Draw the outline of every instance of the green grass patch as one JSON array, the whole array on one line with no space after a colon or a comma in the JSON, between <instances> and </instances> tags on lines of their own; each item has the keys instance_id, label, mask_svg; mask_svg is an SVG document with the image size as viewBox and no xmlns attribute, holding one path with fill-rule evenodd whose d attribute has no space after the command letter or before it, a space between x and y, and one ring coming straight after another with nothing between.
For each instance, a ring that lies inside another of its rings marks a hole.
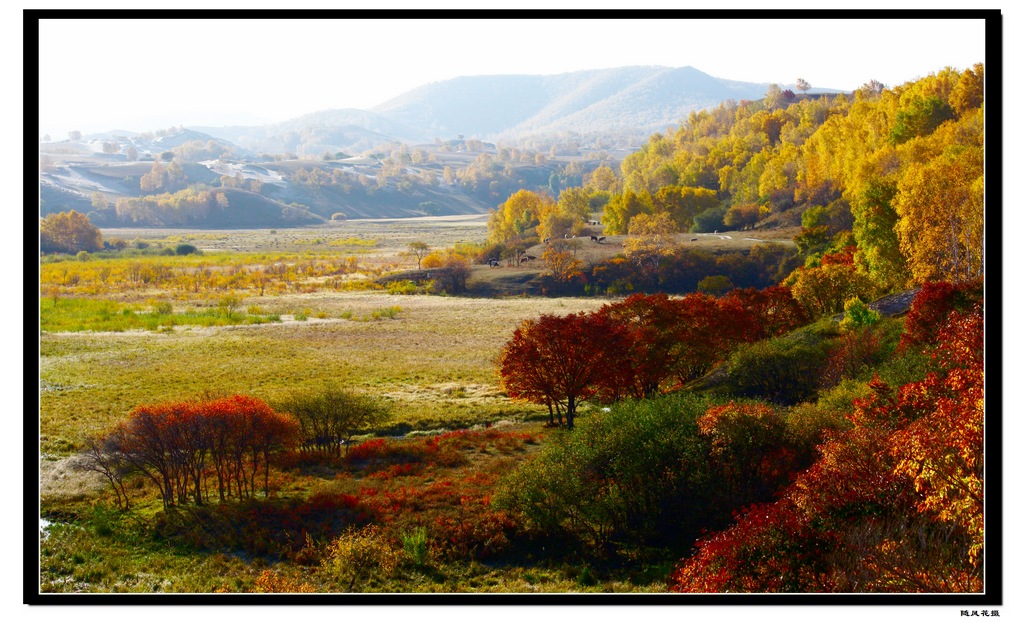
<instances>
[{"instance_id":1,"label":"green grass patch","mask_svg":"<svg viewBox=\"0 0 1024 623\"><path fill-rule=\"evenodd\" d=\"M50 332L114 331L119 332L134 330L156 331L177 326L197 326L202 327L257 324L280 321L278 314L254 314L242 311L236 311L222 305L215 308L174 312L170 303L164 302L157 303L148 308L120 303L115 301L80 298L59 298L55 299L42 299L40 307L41 330Z\"/></svg>"}]
</instances>

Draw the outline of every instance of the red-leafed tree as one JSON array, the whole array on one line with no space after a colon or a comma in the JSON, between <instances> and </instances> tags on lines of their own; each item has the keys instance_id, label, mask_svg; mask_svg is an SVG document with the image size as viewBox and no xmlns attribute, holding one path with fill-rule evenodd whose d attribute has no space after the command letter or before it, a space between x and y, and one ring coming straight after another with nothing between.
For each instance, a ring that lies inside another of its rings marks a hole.
<instances>
[{"instance_id":1,"label":"red-leafed tree","mask_svg":"<svg viewBox=\"0 0 1024 623\"><path fill-rule=\"evenodd\" d=\"M750 317L750 326L754 333L753 339L760 340L784 334L805 325L810 322L807 312L793 296L791 289L785 286L773 286L760 290L749 288L732 290L723 299L736 301L746 310Z\"/></svg>"},{"instance_id":2,"label":"red-leafed tree","mask_svg":"<svg viewBox=\"0 0 1024 623\"><path fill-rule=\"evenodd\" d=\"M498 366L503 385L510 397L553 406L561 414L564 410L566 427L573 428L578 403L595 395L603 377L609 374L609 364L621 356L623 345L623 331L605 316L594 313L590 314L570 314L566 316L543 315L536 320L525 320L499 354Z\"/></svg>"},{"instance_id":3,"label":"red-leafed tree","mask_svg":"<svg viewBox=\"0 0 1024 623\"><path fill-rule=\"evenodd\" d=\"M292 446L297 438L297 424L290 417L276 413L262 400L246 396L232 396L204 401L169 402L138 406L101 439L89 444L98 460L92 462L118 478L110 480L116 491L125 492L119 481L128 470L138 473L156 485L165 508L191 500L198 505L206 501L210 475L215 473L220 500L230 497L254 497L258 475L263 475L264 494L269 496L269 467L272 455Z\"/></svg>"},{"instance_id":4,"label":"red-leafed tree","mask_svg":"<svg viewBox=\"0 0 1024 623\"><path fill-rule=\"evenodd\" d=\"M901 338L899 349L905 349L918 345L929 344L935 341L940 330L953 310L966 310L983 298L983 281L974 281L957 284L946 282L930 282L923 284L914 299L906 317L904 332Z\"/></svg>"},{"instance_id":5,"label":"red-leafed tree","mask_svg":"<svg viewBox=\"0 0 1024 623\"><path fill-rule=\"evenodd\" d=\"M680 384L701 377L717 363L726 359L737 345L751 340L754 333L750 316L734 299L718 299L702 293L692 293L679 300L679 309L680 326L677 334L684 347L676 373Z\"/></svg>"},{"instance_id":6,"label":"red-leafed tree","mask_svg":"<svg viewBox=\"0 0 1024 623\"><path fill-rule=\"evenodd\" d=\"M622 351L622 357L611 366L602 382L602 394L612 400L627 397L638 399L654 396L664 382L676 376L686 356L687 345L682 341L683 305L679 299L671 299L663 294L635 294L620 302L604 306L598 311L612 324L622 327L625 347Z\"/></svg>"}]
</instances>

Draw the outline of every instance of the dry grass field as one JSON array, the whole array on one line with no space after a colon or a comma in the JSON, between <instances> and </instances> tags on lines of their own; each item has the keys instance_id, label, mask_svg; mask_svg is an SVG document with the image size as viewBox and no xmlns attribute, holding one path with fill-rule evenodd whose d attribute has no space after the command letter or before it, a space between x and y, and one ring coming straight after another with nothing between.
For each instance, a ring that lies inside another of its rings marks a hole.
<instances>
[{"instance_id":1,"label":"dry grass field","mask_svg":"<svg viewBox=\"0 0 1024 623\"><path fill-rule=\"evenodd\" d=\"M509 403L499 389L493 360L520 321L546 314L593 310L607 302L601 298L528 298L529 283L544 271L541 260L515 267L474 266L469 290L503 297L398 296L378 291L275 291L259 297L250 291L236 292L237 306L280 317L280 322L251 325L165 327L158 331L78 332L43 332L40 339L40 420L42 455L61 458L77 448L84 433L108 426L138 404L188 398L207 393L249 393L270 401L294 391L331 381L384 396L396 404L397 431L455 426L537 413L535 407ZM439 250L461 242L482 243L486 238L486 217L471 216L412 219L356 220L321 228L278 230L199 231L191 230L106 230L105 237L159 245L192 244L207 252L212 263L224 253L235 259L269 254L356 257L360 264L412 268L414 260L402 255L411 241L422 241ZM788 241L792 231L680 234L678 243L715 252L745 249L763 240ZM583 237L575 241L578 257L588 265L621 252L624 236L609 236L600 244ZM175 310L182 307L182 292L149 291L117 297L124 301L174 301ZM194 304L207 306L223 294L198 293ZM544 244L527 249L529 255L543 256Z\"/></svg>"},{"instance_id":2,"label":"dry grass field","mask_svg":"<svg viewBox=\"0 0 1024 623\"><path fill-rule=\"evenodd\" d=\"M259 307L261 313L279 316L281 321L257 325L197 326L180 325L159 330L43 332L40 338L40 438L43 457L62 458L78 449L83 434L108 427L138 404L191 398L206 393L246 393L271 401L297 390L334 382L355 390L379 394L393 403L397 417L393 432L454 427L538 413L532 405L512 404L500 391L493 361L520 321L543 314L597 309L604 299L483 298L387 294L380 291L320 291L311 293L236 293L239 309ZM106 234L159 243L187 242L212 250L233 250L239 254L264 252L269 244L284 247L281 252L328 251L332 240L366 239L376 241L366 252L381 262L403 262L398 255L411 240L425 240L437 249L460 241L482 241L486 228L465 219L440 218L425 222L362 222L338 228L282 231L201 232L138 230ZM176 309L183 306L178 293L146 292L148 300L173 300Z\"/></svg>"},{"instance_id":3,"label":"dry grass field","mask_svg":"<svg viewBox=\"0 0 1024 623\"><path fill-rule=\"evenodd\" d=\"M256 253L322 251L335 250L348 253L356 249L363 254L381 257L393 257L406 250L409 242L422 241L436 248L448 247L460 242L482 242L486 237L487 215L464 215L462 216L353 220L336 222L313 228L241 230L143 229L120 228L103 230L104 239L117 238L127 240L163 241L168 240L190 243L205 251L235 251Z\"/></svg>"}]
</instances>

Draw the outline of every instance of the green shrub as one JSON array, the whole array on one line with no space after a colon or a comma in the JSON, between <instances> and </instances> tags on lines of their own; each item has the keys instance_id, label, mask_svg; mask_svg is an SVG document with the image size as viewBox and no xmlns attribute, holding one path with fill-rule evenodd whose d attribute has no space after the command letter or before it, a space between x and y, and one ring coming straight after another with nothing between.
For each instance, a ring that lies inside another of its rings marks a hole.
<instances>
[{"instance_id":1,"label":"green shrub","mask_svg":"<svg viewBox=\"0 0 1024 623\"><path fill-rule=\"evenodd\" d=\"M728 210L725 206L720 206L707 209L693 217L693 225L690 231L696 233L709 233L725 229L724 218Z\"/></svg>"},{"instance_id":2,"label":"green shrub","mask_svg":"<svg viewBox=\"0 0 1024 623\"><path fill-rule=\"evenodd\" d=\"M412 280L405 280L401 281L394 281L387 284L387 291L389 294L404 295L412 295L420 292L420 288Z\"/></svg>"},{"instance_id":3,"label":"green shrub","mask_svg":"<svg viewBox=\"0 0 1024 623\"><path fill-rule=\"evenodd\" d=\"M405 555L407 559L417 566L424 566L429 560L430 551L426 528L419 527L409 531L403 532L401 536Z\"/></svg>"},{"instance_id":4,"label":"green shrub","mask_svg":"<svg viewBox=\"0 0 1024 623\"><path fill-rule=\"evenodd\" d=\"M729 380L735 392L740 396L766 399L781 405L793 405L812 397L819 385L819 377L826 361L828 350L823 342L806 335L798 337L789 336L762 341L740 347L730 358L728 366Z\"/></svg>"},{"instance_id":5,"label":"green shrub","mask_svg":"<svg viewBox=\"0 0 1024 623\"><path fill-rule=\"evenodd\" d=\"M881 317L877 311L871 309L858 297L853 297L846 301L844 305L844 316L839 326L845 331L849 331L873 325L878 323Z\"/></svg>"},{"instance_id":6,"label":"green shrub","mask_svg":"<svg viewBox=\"0 0 1024 623\"><path fill-rule=\"evenodd\" d=\"M196 254L201 254L200 250L192 244L183 243L177 245L174 250L174 254L180 256Z\"/></svg>"},{"instance_id":7,"label":"green shrub","mask_svg":"<svg viewBox=\"0 0 1024 623\"><path fill-rule=\"evenodd\" d=\"M650 544L691 541L708 522L708 505L703 503L714 488L707 461L708 442L698 434L696 421L705 412L707 404L701 396L678 394L647 401L616 404L607 415L582 420L574 431L560 433L538 458L504 478L494 501L498 507L520 513L528 528L554 538L565 537L577 539L599 554L624 544Z\"/></svg>"},{"instance_id":8,"label":"green shrub","mask_svg":"<svg viewBox=\"0 0 1024 623\"><path fill-rule=\"evenodd\" d=\"M401 311L401 307L397 306L389 306L391 307L384 308L371 312L371 318L375 320L383 318L396 319Z\"/></svg>"},{"instance_id":9,"label":"green shrub","mask_svg":"<svg viewBox=\"0 0 1024 623\"><path fill-rule=\"evenodd\" d=\"M329 457L340 457L343 449L348 449L353 436L358 432L379 427L391 419L392 411L388 404L373 396L355 393L333 384L327 384L318 389L297 391L274 405L277 410L291 414L299 422L303 453Z\"/></svg>"},{"instance_id":10,"label":"green shrub","mask_svg":"<svg viewBox=\"0 0 1024 623\"><path fill-rule=\"evenodd\" d=\"M152 309L153 313L161 315L170 315L173 311L173 307L171 303L167 301L160 301L152 304Z\"/></svg>"}]
</instances>

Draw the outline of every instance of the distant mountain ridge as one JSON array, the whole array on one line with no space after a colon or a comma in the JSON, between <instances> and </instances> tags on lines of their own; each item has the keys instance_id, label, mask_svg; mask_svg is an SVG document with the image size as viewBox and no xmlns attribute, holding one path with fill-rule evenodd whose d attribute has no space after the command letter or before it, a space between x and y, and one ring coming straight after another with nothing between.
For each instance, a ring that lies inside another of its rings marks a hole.
<instances>
[{"instance_id":1,"label":"distant mountain ridge","mask_svg":"<svg viewBox=\"0 0 1024 623\"><path fill-rule=\"evenodd\" d=\"M420 87L373 108L376 112L414 127L429 128L436 134L461 134L487 140L561 131L596 132L628 128L646 133L677 125L692 111L714 106L725 100L760 99L767 92L768 84L746 83L715 78L692 67L635 66L610 69L588 70L547 76L535 75L508 75L461 77Z\"/></svg>"},{"instance_id":2,"label":"distant mountain ridge","mask_svg":"<svg viewBox=\"0 0 1024 623\"><path fill-rule=\"evenodd\" d=\"M465 76L423 85L368 110L334 109L307 114L278 124L262 126L196 127L191 128L257 152L291 151L305 156L339 151L358 153L391 141L415 144L461 137L513 143L526 137L570 132L587 135L624 131L642 137L680 124L692 111L713 107L726 100L762 99L769 83L750 83L716 78L691 67L633 66L616 68L588 70L551 75L495 75Z\"/></svg>"}]
</instances>

